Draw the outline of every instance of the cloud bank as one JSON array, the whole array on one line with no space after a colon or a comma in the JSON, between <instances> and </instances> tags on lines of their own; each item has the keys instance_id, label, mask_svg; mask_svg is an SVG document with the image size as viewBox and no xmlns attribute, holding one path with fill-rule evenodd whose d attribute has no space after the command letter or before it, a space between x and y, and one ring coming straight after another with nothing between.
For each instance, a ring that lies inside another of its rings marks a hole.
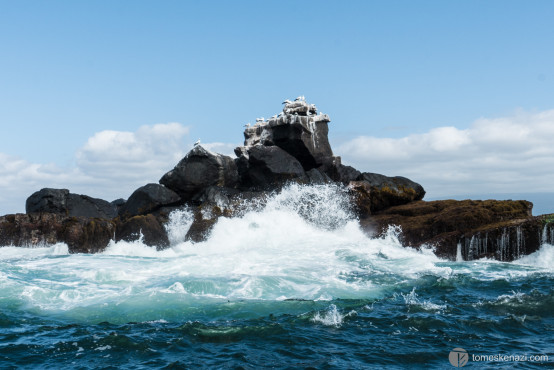
<instances>
[{"instance_id":1,"label":"cloud bank","mask_svg":"<svg viewBox=\"0 0 554 370\"><path fill-rule=\"evenodd\" d=\"M482 118L477 120L467 129L459 129L455 127L439 127L422 134L415 134L400 138L380 138L368 136L357 137L337 147L334 152L343 157L343 162L364 171L409 177L423 185L429 197L437 197L461 194L469 194L529 192L554 192L554 109L537 113L518 111L513 116L491 119Z\"/></svg>"},{"instance_id":2,"label":"cloud bank","mask_svg":"<svg viewBox=\"0 0 554 370\"><path fill-rule=\"evenodd\" d=\"M136 132L104 131L96 133L76 152L75 167L63 168L53 164L35 164L0 152L0 214L23 212L26 198L34 192L44 187L67 188L73 192L111 200L121 197L126 198L138 187L150 182L157 182L162 175L173 167L185 154L187 150L184 139L188 137L189 128L178 123L168 123L140 127Z\"/></svg>"}]
</instances>

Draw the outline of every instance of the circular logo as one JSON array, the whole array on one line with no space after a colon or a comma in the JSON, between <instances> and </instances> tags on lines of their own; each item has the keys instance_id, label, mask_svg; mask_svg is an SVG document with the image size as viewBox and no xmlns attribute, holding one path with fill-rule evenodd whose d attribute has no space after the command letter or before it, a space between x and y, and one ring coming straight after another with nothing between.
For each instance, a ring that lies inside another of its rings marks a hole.
<instances>
[{"instance_id":1,"label":"circular logo","mask_svg":"<svg viewBox=\"0 0 554 370\"><path fill-rule=\"evenodd\" d=\"M462 348L454 348L449 354L449 360L451 364L455 367L462 367L466 365L468 361L469 356L466 350Z\"/></svg>"}]
</instances>

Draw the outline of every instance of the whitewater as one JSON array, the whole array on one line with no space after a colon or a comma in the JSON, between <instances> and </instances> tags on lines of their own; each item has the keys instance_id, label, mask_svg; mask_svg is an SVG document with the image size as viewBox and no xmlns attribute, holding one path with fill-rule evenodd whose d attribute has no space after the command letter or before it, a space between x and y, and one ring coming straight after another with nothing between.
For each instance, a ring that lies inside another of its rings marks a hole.
<instances>
[{"instance_id":1,"label":"whitewater","mask_svg":"<svg viewBox=\"0 0 554 370\"><path fill-rule=\"evenodd\" d=\"M548 362L518 364L527 368L554 364L554 246L544 243L538 252L510 263L489 260L449 261L436 258L430 245L418 249L403 247L399 240L400 230L392 226L383 238L371 238L359 227L344 189L335 185L289 186L262 202L247 205L238 217L219 219L206 241L197 243L183 241L194 217L187 207L173 212L166 227L172 246L160 251L141 242L113 242L100 254L69 254L65 243L36 248L0 247L0 367L97 368L263 367L368 368L449 368L448 353L458 347L479 355L502 354L548 355ZM481 366L513 368L512 363L479 362Z\"/></svg>"}]
</instances>

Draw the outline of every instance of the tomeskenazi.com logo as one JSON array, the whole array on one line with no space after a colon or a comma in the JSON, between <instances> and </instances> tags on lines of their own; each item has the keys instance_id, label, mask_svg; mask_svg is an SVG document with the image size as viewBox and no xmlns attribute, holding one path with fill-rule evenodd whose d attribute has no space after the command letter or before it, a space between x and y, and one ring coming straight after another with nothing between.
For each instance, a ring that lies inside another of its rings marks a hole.
<instances>
[{"instance_id":1,"label":"tomeskenazi.com logo","mask_svg":"<svg viewBox=\"0 0 554 370\"><path fill-rule=\"evenodd\" d=\"M462 348L454 348L449 354L449 360L451 364L455 367L462 367L466 365L468 361L469 357L469 356L466 350Z\"/></svg>"}]
</instances>

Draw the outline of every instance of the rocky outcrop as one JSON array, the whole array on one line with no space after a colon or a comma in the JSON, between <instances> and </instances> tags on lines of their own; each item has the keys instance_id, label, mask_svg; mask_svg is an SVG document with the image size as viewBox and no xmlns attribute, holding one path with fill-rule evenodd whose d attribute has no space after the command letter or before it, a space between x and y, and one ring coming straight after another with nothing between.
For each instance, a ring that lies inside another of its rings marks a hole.
<instances>
[{"instance_id":1,"label":"rocky outcrop","mask_svg":"<svg viewBox=\"0 0 554 370\"><path fill-rule=\"evenodd\" d=\"M115 240L118 241L123 240L129 242L140 240L146 245L156 247L158 250L167 248L169 245L169 240L166 232L160 221L153 214L149 214L145 215L138 215L125 220L125 221L118 223L115 234Z\"/></svg>"},{"instance_id":2,"label":"rocky outcrop","mask_svg":"<svg viewBox=\"0 0 554 370\"><path fill-rule=\"evenodd\" d=\"M261 188L266 189L283 184L290 180L294 180L307 181L307 176L300 162L278 146L265 146L259 144L246 147L244 151L238 149L237 152L240 156L238 162L242 162L245 164L238 167L241 169L239 173L242 185L249 188Z\"/></svg>"},{"instance_id":3,"label":"rocky outcrop","mask_svg":"<svg viewBox=\"0 0 554 370\"><path fill-rule=\"evenodd\" d=\"M173 191L160 184L151 183L139 188L133 192L127 201L121 207L119 211L119 215L124 218L151 213L165 206L177 205L181 203L181 198Z\"/></svg>"},{"instance_id":4,"label":"rocky outcrop","mask_svg":"<svg viewBox=\"0 0 554 370\"><path fill-rule=\"evenodd\" d=\"M328 130L329 116L325 114L318 114L314 105L308 105L302 96L294 102L286 101L283 112L265 121L259 121L252 127L247 127L244 133L245 140L244 147L250 147L258 145L279 147L298 160L305 171L330 163L334 157L328 139Z\"/></svg>"},{"instance_id":5,"label":"rocky outcrop","mask_svg":"<svg viewBox=\"0 0 554 370\"><path fill-rule=\"evenodd\" d=\"M115 221L98 218L92 218L69 216L51 213L32 213L30 214L22 214L8 215L0 217L0 245L27 246L27 247L51 245L60 242L66 243L70 253L95 253L103 251L113 237L116 229Z\"/></svg>"},{"instance_id":6,"label":"rocky outcrop","mask_svg":"<svg viewBox=\"0 0 554 370\"><path fill-rule=\"evenodd\" d=\"M51 213L64 215L68 216L102 218L110 219L117 216L117 207L114 205L104 200L90 197L85 195L80 195L71 193L66 189L58 189L44 188L39 191L32 194L26 201L26 213Z\"/></svg>"},{"instance_id":7,"label":"rocky outcrop","mask_svg":"<svg viewBox=\"0 0 554 370\"><path fill-rule=\"evenodd\" d=\"M194 217L184 239L193 243L205 240L220 217L237 217L264 204L272 193L291 181L303 184L338 184L348 189L352 207L367 233L374 236L384 235L392 224L402 228L401 240L405 245L419 247L425 244L433 246L440 257L469 260L483 257L510 260L535 251L541 243L554 241L554 217L531 217L531 203L523 201L422 201L425 191L421 185L404 177L390 177L358 170L341 162L341 158L333 154L328 139L330 118L300 96L294 101L285 100L282 112L267 120L257 119L255 126L246 125L244 145L235 149L236 159L215 153L198 144L170 171L161 178L158 184L148 184L134 191L127 200L120 199L111 203L83 195L72 194L67 189L44 189L31 195L26 203L27 214L0 216L0 245L34 246L65 242L72 253L93 253L103 251L111 240L132 242L137 240L159 249L169 247L169 240L165 227L170 218L170 212L184 206L193 212ZM317 225L309 212L301 215ZM307 203L315 201L311 198L300 201Z\"/></svg>"},{"instance_id":8,"label":"rocky outcrop","mask_svg":"<svg viewBox=\"0 0 554 370\"><path fill-rule=\"evenodd\" d=\"M371 213L377 212L393 206L400 205L423 199L425 191L421 185L403 177L398 176L394 177L388 177L383 175L372 173L363 173L357 177L357 181L350 182L350 187L354 189L360 189L363 187L364 191L369 192L369 209Z\"/></svg>"},{"instance_id":9,"label":"rocky outcrop","mask_svg":"<svg viewBox=\"0 0 554 370\"><path fill-rule=\"evenodd\" d=\"M191 200L193 196L209 186L234 187L238 185L238 174L237 167L233 159L227 156L211 152L200 145L196 145L175 167L175 168L164 175L159 182L179 195L183 201Z\"/></svg>"},{"instance_id":10,"label":"rocky outcrop","mask_svg":"<svg viewBox=\"0 0 554 370\"><path fill-rule=\"evenodd\" d=\"M434 247L437 255L450 259L456 259L459 251L464 261L485 257L509 261L533 252L539 248L542 240L540 236L547 216L531 217L532 203L525 201L467 200L461 201L445 200L432 202L418 201L399 206L391 207L361 220L361 225L370 235L377 236L385 234L390 225L398 225L402 231L400 238L405 245L418 247L424 244Z\"/></svg>"}]
</instances>

